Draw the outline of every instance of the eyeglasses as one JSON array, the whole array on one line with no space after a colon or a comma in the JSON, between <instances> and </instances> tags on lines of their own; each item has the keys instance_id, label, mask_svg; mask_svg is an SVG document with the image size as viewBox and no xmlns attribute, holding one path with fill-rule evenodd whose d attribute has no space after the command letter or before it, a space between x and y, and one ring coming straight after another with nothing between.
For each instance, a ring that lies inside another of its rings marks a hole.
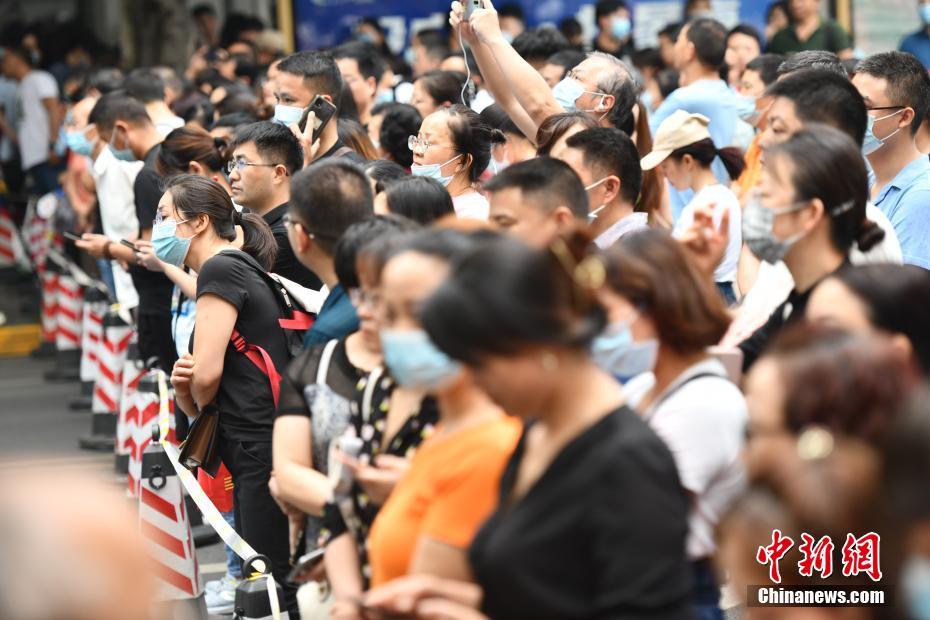
<instances>
[{"instance_id":1,"label":"eyeglasses","mask_svg":"<svg viewBox=\"0 0 930 620\"><path fill-rule=\"evenodd\" d=\"M382 297L380 293L373 291L366 291L356 288L348 290L348 295L351 303L356 307L361 307L362 305L366 305L372 307L380 304Z\"/></svg>"},{"instance_id":2,"label":"eyeglasses","mask_svg":"<svg viewBox=\"0 0 930 620\"><path fill-rule=\"evenodd\" d=\"M889 106L883 106L871 107L867 108L867 111L873 111L892 110L901 109L907 106L894 105Z\"/></svg>"},{"instance_id":3,"label":"eyeglasses","mask_svg":"<svg viewBox=\"0 0 930 620\"><path fill-rule=\"evenodd\" d=\"M247 166L256 167L274 167L281 164L273 164L251 163L241 159L236 160L230 160L226 165L226 171L230 174L236 171L242 172Z\"/></svg>"},{"instance_id":4,"label":"eyeglasses","mask_svg":"<svg viewBox=\"0 0 930 620\"><path fill-rule=\"evenodd\" d=\"M432 146L436 146L450 148L455 148L449 145L432 144L426 139L412 135L408 137L408 147L411 152L423 154Z\"/></svg>"},{"instance_id":5,"label":"eyeglasses","mask_svg":"<svg viewBox=\"0 0 930 620\"><path fill-rule=\"evenodd\" d=\"M319 238L331 240L335 238L331 235L311 231L306 224L303 223L292 218L288 212L282 216L282 222L286 227L290 227L298 225L302 228L306 235L311 239Z\"/></svg>"}]
</instances>

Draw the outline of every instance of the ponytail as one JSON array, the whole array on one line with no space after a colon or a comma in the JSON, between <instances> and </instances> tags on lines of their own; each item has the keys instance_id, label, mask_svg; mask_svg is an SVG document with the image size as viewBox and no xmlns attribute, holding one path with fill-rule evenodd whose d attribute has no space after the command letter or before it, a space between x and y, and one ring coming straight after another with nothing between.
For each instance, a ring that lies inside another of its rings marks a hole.
<instances>
[{"instance_id":1,"label":"ponytail","mask_svg":"<svg viewBox=\"0 0 930 620\"><path fill-rule=\"evenodd\" d=\"M243 230L244 240L242 250L256 259L263 268L270 271L277 256L278 248L270 228L261 216L253 212L241 213L234 209L233 219Z\"/></svg>"},{"instance_id":2,"label":"ponytail","mask_svg":"<svg viewBox=\"0 0 930 620\"><path fill-rule=\"evenodd\" d=\"M862 252L868 252L882 241L885 237L885 231L875 222L867 218L862 220L856 240L857 247Z\"/></svg>"},{"instance_id":3,"label":"ponytail","mask_svg":"<svg viewBox=\"0 0 930 620\"><path fill-rule=\"evenodd\" d=\"M737 180L742 174L745 169L746 165L743 152L739 149L734 147L727 147L717 150L717 154L721 159L728 174L733 181Z\"/></svg>"},{"instance_id":4,"label":"ponytail","mask_svg":"<svg viewBox=\"0 0 930 620\"><path fill-rule=\"evenodd\" d=\"M717 148L711 138L706 138L675 150L668 156L678 160L682 159L685 155L689 155L702 166L707 167L711 166L715 158L719 156L732 180L736 180L742 173L745 168L745 160L741 150L734 147Z\"/></svg>"}]
</instances>

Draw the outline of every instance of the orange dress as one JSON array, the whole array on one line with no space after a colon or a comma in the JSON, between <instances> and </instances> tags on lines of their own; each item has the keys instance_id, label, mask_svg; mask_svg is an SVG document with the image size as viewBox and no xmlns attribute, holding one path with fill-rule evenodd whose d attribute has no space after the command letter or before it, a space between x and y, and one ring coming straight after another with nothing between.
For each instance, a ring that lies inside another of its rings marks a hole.
<instances>
[{"instance_id":1,"label":"orange dress","mask_svg":"<svg viewBox=\"0 0 930 620\"><path fill-rule=\"evenodd\" d=\"M408 472L395 488L375 520L369 535L369 554L372 572L371 585L375 587L407 574L419 539L424 536L463 549L468 546L480 526L497 504L500 477L519 439L522 426L519 420L507 417L489 421L447 437L438 436L425 441L413 458Z\"/></svg>"}]
</instances>

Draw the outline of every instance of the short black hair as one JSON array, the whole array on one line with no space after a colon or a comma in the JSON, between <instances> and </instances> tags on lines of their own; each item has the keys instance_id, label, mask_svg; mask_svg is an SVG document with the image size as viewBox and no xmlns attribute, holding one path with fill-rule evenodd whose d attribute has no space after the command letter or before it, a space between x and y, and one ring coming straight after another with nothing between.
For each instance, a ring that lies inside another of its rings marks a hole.
<instances>
[{"instance_id":1,"label":"short black hair","mask_svg":"<svg viewBox=\"0 0 930 620\"><path fill-rule=\"evenodd\" d=\"M118 68L103 68L94 71L90 76L88 82L88 87L95 89L102 95L105 95L123 88L124 74Z\"/></svg>"},{"instance_id":2,"label":"short black hair","mask_svg":"<svg viewBox=\"0 0 930 620\"><path fill-rule=\"evenodd\" d=\"M523 133L505 111L500 104L495 103L483 109L479 115L483 122L493 129L497 129L506 134L513 134L521 137L525 137Z\"/></svg>"},{"instance_id":3,"label":"short black hair","mask_svg":"<svg viewBox=\"0 0 930 620\"><path fill-rule=\"evenodd\" d=\"M441 218L455 214L453 201L447 189L440 183L434 179L422 177L405 177L388 184L386 191L387 204L391 213L403 216L424 225L430 225Z\"/></svg>"},{"instance_id":4,"label":"short black hair","mask_svg":"<svg viewBox=\"0 0 930 620\"><path fill-rule=\"evenodd\" d=\"M409 172L396 162L382 159L377 159L366 162L363 166L364 171L368 177L375 181L374 193L378 194L386 190L389 185L398 180L409 177Z\"/></svg>"},{"instance_id":5,"label":"short black hair","mask_svg":"<svg viewBox=\"0 0 930 620\"><path fill-rule=\"evenodd\" d=\"M572 168L562 161L548 157L539 157L509 166L487 182L483 188L488 194L508 189L519 189L522 195L524 204L549 213L561 205L569 208L575 217L586 221L589 211L588 198L583 184Z\"/></svg>"},{"instance_id":6,"label":"short black hair","mask_svg":"<svg viewBox=\"0 0 930 620\"><path fill-rule=\"evenodd\" d=\"M821 50L805 50L792 55L787 58L778 69L777 74L779 79L791 73L802 70L811 69L824 70L832 72L847 79L848 75L839 58L832 52Z\"/></svg>"},{"instance_id":7,"label":"short black hair","mask_svg":"<svg viewBox=\"0 0 930 620\"><path fill-rule=\"evenodd\" d=\"M569 44L564 35L555 28L547 27L541 27L534 29L529 29L517 36L512 45L515 51L528 62L543 62L556 53L570 48Z\"/></svg>"},{"instance_id":8,"label":"short black hair","mask_svg":"<svg viewBox=\"0 0 930 620\"><path fill-rule=\"evenodd\" d=\"M567 40L582 35L583 31L581 24L575 17L570 16L561 20L559 24L559 30Z\"/></svg>"},{"instance_id":9,"label":"short black hair","mask_svg":"<svg viewBox=\"0 0 930 620\"><path fill-rule=\"evenodd\" d=\"M27 47L20 45L11 45L5 47L5 52L6 54L15 56L24 62L29 66L33 68L34 64L31 52Z\"/></svg>"},{"instance_id":10,"label":"short black hair","mask_svg":"<svg viewBox=\"0 0 930 620\"><path fill-rule=\"evenodd\" d=\"M289 209L300 223L306 226L308 232L324 252L332 256L339 240L351 225L373 215L373 198L370 182L360 167L346 160L330 158L314 164L294 176L291 183Z\"/></svg>"},{"instance_id":11,"label":"short black hair","mask_svg":"<svg viewBox=\"0 0 930 620\"><path fill-rule=\"evenodd\" d=\"M437 61L443 60L449 52L449 48L446 37L443 32L437 29L424 29L415 34L419 42L419 46L423 47L427 56Z\"/></svg>"},{"instance_id":12,"label":"short black hair","mask_svg":"<svg viewBox=\"0 0 930 620\"><path fill-rule=\"evenodd\" d=\"M421 323L437 347L452 357L471 365L480 365L487 355L512 355L534 346L560 347L576 351L586 351L594 337L602 331L606 323L605 312L590 292L580 286L552 251L534 249L519 241L499 234L483 232L472 234L473 247L452 262L452 270L445 282L423 303L420 314Z\"/></svg>"},{"instance_id":13,"label":"short black hair","mask_svg":"<svg viewBox=\"0 0 930 620\"><path fill-rule=\"evenodd\" d=\"M444 102L452 103L460 100L463 87L466 81L466 75L459 72L455 71L430 70L419 77L414 82L419 82L421 86L440 107Z\"/></svg>"},{"instance_id":14,"label":"short black hair","mask_svg":"<svg viewBox=\"0 0 930 620\"><path fill-rule=\"evenodd\" d=\"M356 61L359 71L366 79L373 78L379 83L386 69L386 63L376 49L372 44L360 41L349 41L333 49L332 53L335 60L346 59L351 59Z\"/></svg>"},{"instance_id":15,"label":"short black hair","mask_svg":"<svg viewBox=\"0 0 930 620\"><path fill-rule=\"evenodd\" d=\"M107 133L113 130L114 124L117 120L128 122L135 125L150 124L152 120L148 115L142 102L125 94L124 92L118 91L99 97L89 116L88 123L96 125L102 132Z\"/></svg>"},{"instance_id":16,"label":"short black hair","mask_svg":"<svg viewBox=\"0 0 930 620\"><path fill-rule=\"evenodd\" d=\"M727 30L719 21L709 18L699 18L687 23L687 38L695 47L697 59L701 64L718 70L723 65L726 51Z\"/></svg>"},{"instance_id":17,"label":"short black hair","mask_svg":"<svg viewBox=\"0 0 930 620\"><path fill-rule=\"evenodd\" d=\"M763 54L751 60L746 66L746 70L751 70L757 72L765 86L767 87L774 83L778 77L778 70L786 58L780 54Z\"/></svg>"},{"instance_id":18,"label":"short black hair","mask_svg":"<svg viewBox=\"0 0 930 620\"><path fill-rule=\"evenodd\" d=\"M659 49L654 47L648 47L634 51L630 58L632 65L641 71L646 68L652 68L658 70L665 68Z\"/></svg>"},{"instance_id":19,"label":"short black hair","mask_svg":"<svg viewBox=\"0 0 930 620\"><path fill-rule=\"evenodd\" d=\"M414 106L407 104L393 104L384 111L379 135L379 139L382 149L389 154L392 159L404 168L410 168L413 162L413 154L408 145L409 136L417 134L422 123L422 117L419 112Z\"/></svg>"},{"instance_id":20,"label":"short black hair","mask_svg":"<svg viewBox=\"0 0 930 620\"><path fill-rule=\"evenodd\" d=\"M668 24L657 33L657 37L665 37L669 39L674 43L677 39L684 23L678 22Z\"/></svg>"},{"instance_id":21,"label":"short black hair","mask_svg":"<svg viewBox=\"0 0 930 620\"><path fill-rule=\"evenodd\" d=\"M502 5L497 9L498 17L511 17L519 20L525 22L525 16L523 8L519 3L513 2Z\"/></svg>"},{"instance_id":22,"label":"short black hair","mask_svg":"<svg viewBox=\"0 0 930 620\"><path fill-rule=\"evenodd\" d=\"M329 95L336 103L342 91L343 80L333 55L327 52L313 51L306 51L293 54L282 59L277 66L278 71L302 77L305 82L309 82L309 89L316 93Z\"/></svg>"},{"instance_id":23,"label":"short black hair","mask_svg":"<svg viewBox=\"0 0 930 620\"><path fill-rule=\"evenodd\" d=\"M289 175L295 175L303 166L304 162L303 151L299 142L290 129L280 124L267 121L260 121L241 128L235 134L230 147L230 152L234 151L236 147L252 142L264 163L277 164L283 164Z\"/></svg>"},{"instance_id":24,"label":"short black hair","mask_svg":"<svg viewBox=\"0 0 930 620\"><path fill-rule=\"evenodd\" d=\"M856 72L877 78L887 80L886 94L892 104L913 108L915 115L910 127L911 135L915 135L926 116L930 102L930 77L920 60L910 53L898 51L890 51L875 54L860 61L856 67Z\"/></svg>"},{"instance_id":25,"label":"short black hair","mask_svg":"<svg viewBox=\"0 0 930 620\"><path fill-rule=\"evenodd\" d=\"M597 127L579 132L568 138L566 146L582 151L585 165L597 170L599 174L614 174L621 180L621 195L629 202L635 204L639 196L643 176L638 149L626 133L614 128Z\"/></svg>"},{"instance_id":26,"label":"short black hair","mask_svg":"<svg viewBox=\"0 0 930 620\"><path fill-rule=\"evenodd\" d=\"M763 48L762 37L758 29L751 25L746 23L740 23L730 29L726 36L727 42L731 36L737 34L741 34L755 39L761 51Z\"/></svg>"},{"instance_id":27,"label":"short black hair","mask_svg":"<svg viewBox=\"0 0 930 620\"><path fill-rule=\"evenodd\" d=\"M217 128L229 127L234 129L238 129L244 126L258 122L258 118L253 113L241 112L236 112L220 116L209 127L210 130Z\"/></svg>"},{"instance_id":28,"label":"short black hair","mask_svg":"<svg viewBox=\"0 0 930 620\"><path fill-rule=\"evenodd\" d=\"M566 49L553 54L546 60L546 64L550 64L563 67L566 73L586 59L586 53L572 49Z\"/></svg>"},{"instance_id":29,"label":"short black hair","mask_svg":"<svg viewBox=\"0 0 930 620\"><path fill-rule=\"evenodd\" d=\"M205 15L209 15L216 16L216 12L214 8L211 4L206 3L202 3L195 6L191 9L191 13L193 17L197 18Z\"/></svg>"},{"instance_id":30,"label":"short black hair","mask_svg":"<svg viewBox=\"0 0 930 620\"><path fill-rule=\"evenodd\" d=\"M491 157L491 149L494 144L506 142L506 138L500 130L493 129L487 126L476 112L460 104L456 104L443 110L449 115L448 126L451 134L454 150L458 153L472 158L470 169L469 180L473 182L477 182L489 164Z\"/></svg>"},{"instance_id":31,"label":"short black hair","mask_svg":"<svg viewBox=\"0 0 930 620\"><path fill-rule=\"evenodd\" d=\"M350 225L340 239L336 245L334 256L334 267L339 282L346 290L359 288L360 284L356 267L358 254L366 247L389 236L396 236L414 232L420 228L416 223L406 218L393 215L373 215Z\"/></svg>"},{"instance_id":32,"label":"short black hair","mask_svg":"<svg viewBox=\"0 0 930 620\"><path fill-rule=\"evenodd\" d=\"M607 16L621 9L628 9L627 4L621 0L599 0L595 6L595 21L599 21L603 17Z\"/></svg>"},{"instance_id":33,"label":"short black hair","mask_svg":"<svg viewBox=\"0 0 930 620\"><path fill-rule=\"evenodd\" d=\"M138 68L131 71L126 77L123 84L126 94L137 99L145 103L149 103L155 101L164 101L165 97L165 87L164 82L160 75L150 68Z\"/></svg>"},{"instance_id":34,"label":"short black hair","mask_svg":"<svg viewBox=\"0 0 930 620\"><path fill-rule=\"evenodd\" d=\"M663 99L668 97L673 92L679 88L680 79L680 75L677 70L669 68L661 71L656 75L656 79L658 87Z\"/></svg>"},{"instance_id":35,"label":"short black hair","mask_svg":"<svg viewBox=\"0 0 930 620\"><path fill-rule=\"evenodd\" d=\"M819 122L841 130L858 144L862 144L866 129L867 119L866 108L862 97L858 91L847 79L827 70L809 69L795 72L777 81L767 89L766 94L773 97L781 97L791 100L795 107L795 113L804 123Z\"/></svg>"}]
</instances>

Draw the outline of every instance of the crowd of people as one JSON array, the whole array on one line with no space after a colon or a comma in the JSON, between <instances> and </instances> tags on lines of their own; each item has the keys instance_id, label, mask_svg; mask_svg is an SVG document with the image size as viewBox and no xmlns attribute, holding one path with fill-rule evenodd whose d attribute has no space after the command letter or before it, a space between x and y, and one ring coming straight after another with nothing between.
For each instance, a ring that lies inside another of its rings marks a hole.
<instances>
[{"instance_id":1,"label":"crowd of people","mask_svg":"<svg viewBox=\"0 0 930 620\"><path fill-rule=\"evenodd\" d=\"M746 24L728 30L712 16L711 2L690 0L682 23L662 29L657 49L634 46L630 8L620 0L596 2L597 37L586 45L573 17L554 27L527 28L521 10L485 1L469 15L453 1L447 29L416 32L405 54L395 56L377 19L360 19L350 40L332 49L285 54L279 37L247 18L220 32L208 7L194 10L201 44L184 72L161 66L123 69L74 53L52 64L33 29L7 29L0 89L3 171L8 191L60 192L56 226L81 237L68 247L133 315L141 355L171 376L180 438L203 431L203 416L217 416L217 455L233 480L234 509L225 516L243 538L270 560L289 612L298 611L298 583L286 578L301 556L310 579L329 583L309 602L339 618L722 618L721 587L745 604L749 586L771 584L782 554L780 585L893 586L894 607L822 608L816 618L930 617L928 462L930 331L930 75L914 51L886 51L854 61L850 36L812 0L773 3L765 34ZM226 575L206 586L211 613L231 613L242 565L230 550ZM820 548L820 576L796 563L805 537L836 542ZM859 554L874 533L885 539L868 564L850 562L850 535ZM749 607L744 617L799 618L799 609ZM799 546L775 554L779 535ZM919 15L930 25L930 4L919 2Z\"/></svg>"}]
</instances>

